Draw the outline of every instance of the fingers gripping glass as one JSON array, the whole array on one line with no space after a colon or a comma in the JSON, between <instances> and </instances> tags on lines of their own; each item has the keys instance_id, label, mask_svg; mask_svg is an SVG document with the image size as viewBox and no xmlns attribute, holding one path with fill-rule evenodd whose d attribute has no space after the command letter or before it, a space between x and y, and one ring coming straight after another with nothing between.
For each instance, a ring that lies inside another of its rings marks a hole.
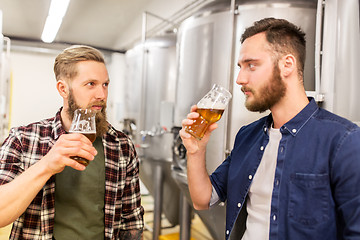
<instances>
[{"instance_id":1,"label":"fingers gripping glass","mask_svg":"<svg viewBox=\"0 0 360 240\"><path fill-rule=\"evenodd\" d=\"M213 123L218 121L221 117L232 96L230 92L224 88L216 84L214 84L212 88L197 104L198 109L196 111L200 114L199 118L194 120L193 124L185 127L186 132L187 132L200 141L202 139L208 127Z\"/></svg>"},{"instance_id":2,"label":"fingers gripping glass","mask_svg":"<svg viewBox=\"0 0 360 240\"><path fill-rule=\"evenodd\" d=\"M80 133L84 135L92 142L94 142L96 138L96 129L95 116L96 112L91 110L92 109L76 109L74 113L74 117L70 128L69 133ZM86 166L89 164L89 160L83 158L78 156L71 156L71 158Z\"/></svg>"}]
</instances>

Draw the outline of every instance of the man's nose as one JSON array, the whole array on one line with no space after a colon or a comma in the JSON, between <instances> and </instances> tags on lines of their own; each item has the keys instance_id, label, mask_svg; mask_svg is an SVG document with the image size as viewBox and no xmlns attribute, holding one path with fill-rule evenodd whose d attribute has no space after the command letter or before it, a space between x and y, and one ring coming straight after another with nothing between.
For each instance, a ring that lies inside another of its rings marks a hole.
<instances>
[{"instance_id":1,"label":"man's nose","mask_svg":"<svg viewBox=\"0 0 360 240\"><path fill-rule=\"evenodd\" d=\"M99 86L96 91L96 96L94 96L98 99L105 99L107 95L107 89L102 86Z\"/></svg>"},{"instance_id":2,"label":"man's nose","mask_svg":"<svg viewBox=\"0 0 360 240\"><path fill-rule=\"evenodd\" d=\"M239 85L244 85L248 83L247 77L245 73L240 69L238 73L236 83Z\"/></svg>"}]
</instances>

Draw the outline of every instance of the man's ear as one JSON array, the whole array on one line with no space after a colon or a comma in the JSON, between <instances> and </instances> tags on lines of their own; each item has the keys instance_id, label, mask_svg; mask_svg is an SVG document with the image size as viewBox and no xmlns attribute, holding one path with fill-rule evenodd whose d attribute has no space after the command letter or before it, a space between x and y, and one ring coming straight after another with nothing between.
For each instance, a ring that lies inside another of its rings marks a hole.
<instances>
[{"instance_id":1,"label":"man's ear","mask_svg":"<svg viewBox=\"0 0 360 240\"><path fill-rule=\"evenodd\" d=\"M289 77L291 74L296 73L297 70L296 59L292 54L288 54L284 56L283 56L279 62L279 67L282 77Z\"/></svg>"},{"instance_id":2,"label":"man's ear","mask_svg":"<svg viewBox=\"0 0 360 240\"><path fill-rule=\"evenodd\" d=\"M57 82L56 87L59 93L63 98L67 98L69 93L69 87L66 81L59 79Z\"/></svg>"}]
</instances>

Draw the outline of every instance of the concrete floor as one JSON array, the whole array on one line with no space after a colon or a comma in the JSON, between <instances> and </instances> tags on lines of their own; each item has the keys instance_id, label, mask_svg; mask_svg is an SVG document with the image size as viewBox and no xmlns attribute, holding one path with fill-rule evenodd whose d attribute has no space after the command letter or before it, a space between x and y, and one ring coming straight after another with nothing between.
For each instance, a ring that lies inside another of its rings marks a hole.
<instances>
[{"instance_id":1,"label":"concrete floor","mask_svg":"<svg viewBox=\"0 0 360 240\"><path fill-rule=\"evenodd\" d=\"M149 195L142 195L142 205L144 206L145 212L144 219L145 225L143 237L143 240L153 240L151 231L153 222L153 198ZM192 221L191 228L191 240L211 240L213 239L210 234L205 227L202 222L198 215L196 215ZM161 234L158 240L179 240L179 234L180 226L172 226L163 215L162 219L161 226L162 227ZM0 228L0 240L9 240L9 234L11 229L11 225L4 228Z\"/></svg>"},{"instance_id":2,"label":"concrete floor","mask_svg":"<svg viewBox=\"0 0 360 240\"><path fill-rule=\"evenodd\" d=\"M145 210L144 219L145 227L144 229L143 240L153 240L151 235L153 235L151 230L153 225L153 198L149 195L145 195L147 196L142 196L142 204ZM191 226L191 240L213 240L210 234L198 216L196 214L192 221ZM161 225L161 231L160 235L159 240L178 240L179 238L180 226L172 226L167 220L163 214Z\"/></svg>"},{"instance_id":3,"label":"concrete floor","mask_svg":"<svg viewBox=\"0 0 360 240\"><path fill-rule=\"evenodd\" d=\"M0 228L0 240L8 240L9 238L10 231L11 229L11 225L6 226L8 227Z\"/></svg>"}]
</instances>

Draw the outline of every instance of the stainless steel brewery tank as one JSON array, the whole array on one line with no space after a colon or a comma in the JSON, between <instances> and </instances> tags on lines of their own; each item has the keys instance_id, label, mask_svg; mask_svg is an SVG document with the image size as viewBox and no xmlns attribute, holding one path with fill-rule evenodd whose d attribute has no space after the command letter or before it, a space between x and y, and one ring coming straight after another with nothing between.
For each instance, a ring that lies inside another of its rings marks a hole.
<instances>
[{"instance_id":1,"label":"stainless steel brewery tank","mask_svg":"<svg viewBox=\"0 0 360 240\"><path fill-rule=\"evenodd\" d=\"M323 36L322 51L321 80L321 93L325 95L325 100L323 104L324 108L351 120L360 126L360 119L359 102L358 98L360 89L360 80L359 82L360 70L359 66L360 58L360 4L359 0L349 0L345 1L337 0L328 0L325 5L324 12Z\"/></svg>"},{"instance_id":2,"label":"stainless steel brewery tank","mask_svg":"<svg viewBox=\"0 0 360 240\"><path fill-rule=\"evenodd\" d=\"M233 95L232 102L226 110L222 118L218 123L219 127L213 133L207 147L206 166L209 174L217 168L226 157L233 145L236 134L240 127L262 117L257 113L250 113L244 106L244 96L235 82L237 74L237 58L240 47L240 37L246 27L250 26L253 22L266 17L284 18L302 27L307 35L307 56L305 70L305 89L310 92L314 91L315 85L314 58L316 14L317 0L309 1L259 1L253 0L251 1L236 1L234 12L230 10L231 1L215 1L206 6L193 16L185 20L179 28L177 39L177 61L178 65L176 95L174 114L174 121L175 129L180 130L182 119L186 118L191 106L197 102L211 87L215 83L230 89ZM185 150L181 143L181 139L177 136L174 141L173 151L174 155L174 163L173 176L191 205L192 205L187 185L186 164L186 157ZM214 239L223 239L225 235L225 205L221 205L206 211L196 211L207 227Z\"/></svg>"},{"instance_id":3,"label":"stainless steel brewery tank","mask_svg":"<svg viewBox=\"0 0 360 240\"><path fill-rule=\"evenodd\" d=\"M125 87L126 89L125 104L126 120L131 129L126 130L132 134L140 160L140 178L155 200L154 211L154 239L158 236L160 231L161 215L162 211L173 226L179 223L179 198L180 191L171 175L173 134L170 131L173 125L173 109L175 92L176 70L176 36L172 34L161 36L148 39L144 42L140 43L126 53L126 58L127 66Z\"/></svg>"}]
</instances>

